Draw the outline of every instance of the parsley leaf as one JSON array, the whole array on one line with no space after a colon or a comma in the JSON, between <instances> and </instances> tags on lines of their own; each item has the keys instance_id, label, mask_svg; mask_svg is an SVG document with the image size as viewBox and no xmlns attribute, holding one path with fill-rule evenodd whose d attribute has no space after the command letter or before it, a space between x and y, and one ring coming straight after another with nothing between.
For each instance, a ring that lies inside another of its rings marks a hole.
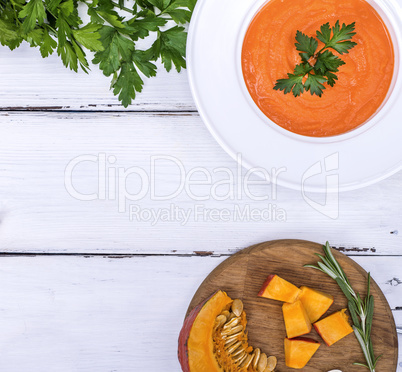
<instances>
[{"instance_id":1,"label":"parsley leaf","mask_svg":"<svg viewBox=\"0 0 402 372\"><path fill-rule=\"evenodd\" d=\"M168 7L171 1L172 0L148 0L148 2L157 8L162 11Z\"/></svg>"},{"instance_id":2,"label":"parsley leaf","mask_svg":"<svg viewBox=\"0 0 402 372\"><path fill-rule=\"evenodd\" d=\"M322 94L325 87L323 84L328 80L324 77L319 75L309 74L304 85L305 90L308 91L310 90L311 95L317 94L320 98Z\"/></svg>"},{"instance_id":3,"label":"parsley leaf","mask_svg":"<svg viewBox=\"0 0 402 372\"><path fill-rule=\"evenodd\" d=\"M97 24L87 24L87 25L77 30L73 30L73 35L76 41L86 48L93 51L99 51L104 49L102 43L99 39L101 35L97 31L102 27Z\"/></svg>"},{"instance_id":4,"label":"parsley leaf","mask_svg":"<svg viewBox=\"0 0 402 372\"><path fill-rule=\"evenodd\" d=\"M339 80L338 79L337 75L336 75L329 71L326 71L324 75L327 79L327 83L332 87L334 86L336 82L335 80Z\"/></svg>"},{"instance_id":5,"label":"parsley leaf","mask_svg":"<svg viewBox=\"0 0 402 372\"><path fill-rule=\"evenodd\" d=\"M18 15L19 18L24 18L22 25L22 29L24 33L27 33L35 28L37 22L39 25L43 24L46 17L46 13L44 4L42 0L30 0L23 8Z\"/></svg>"},{"instance_id":6,"label":"parsley leaf","mask_svg":"<svg viewBox=\"0 0 402 372\"><path fill-rule=\"evenodd\" d=\"M345 64L343 60L328 49L333 49L341 55L350 51L357 43L351 41L355 33L355 24L354 22L349 25L342 24L341 28L339 19L331 29L329 22L321 26L319 31L316 32L317 37L324 45L322 49L317 52L318 46L318 42L314 37L310 37L298 30L296 33L296 49L299 53L302 63L295 66L293 74L288 73L286 78L277 80L273 90L281 90L286 94L292 92L295 97L299 96L303 93L309 91L311 95L322 96L323 92L326 88L325 83L333 87L338 79L336 74L341 66Z\"/></svg>"},{"instance_id":7,"label":"parsley leaf","mask_svg":"<svg viewBox=\"0 0 402 372\"><path fill-rule=\"evenodd\" d=\"M170 71L173 64L178 72L180 72L182 68L186 68L186 62L184 57L186 48L186 36L182 27L176 26L160 33L157 39L152 46L153 55L153 59L155 60L160 57L167 71Z\"/></svg>"},{"instance_id":8,"label":"parsley leaf","mask_svg":"<svg viewBox=\"0 0 402 372\"><path fill-rule=\"evenodd\" d=\"M139 75L132 62L122 62L120 72L116 80L112 83L113 93L118 96L119 100L122 102L123 106L127 107L136 96L136 91L141 92L143 85L143 81Z\"/></svg>"},{"instance_id":9,"label":"parsley leaf","mask_svg":"<svg viewBox=\"0 0 402 372\"><path fill-rule=\"evenodd\" d=\"M143 39L149 36L150 32L155 32L159 31L159 28L165 26L167 22L167 20L163 18L156 16L155 13L147 9L138 12L137 16L129 20L127 23L130 28L130 31L128 35L133 41L137 41L139 39Z\"/></svg>"},{"instance_id":10,"label":"parsley leaf","mask_svg":"<svg viewBox=\"0 0 402 372\"><path fill-rule=\"evenodd\" d=\"M2 45L6 45L10 46L10 49L14 49L13 45L15 41L20 39L18 32L18 29L12 24L4 20L0 19L0 42Z\"/></svg>"},{"instance_id":11,"label":"parsley leaf","mask_svg":"<svg viewBox=\"0 0 402 372\"><path fill-rule=\"evenodd\" d=\"M309 37L303 33L299 31L297 31L296 36L297 43L295 43L296 49L297 50L306 53L308 57L313 57L318 47L318 43L316 39L312 37Z\"/></svg>"},{"instance_id":12,"label":"parsley leaf","mask_svg":"<svg viewBox=\"0 0 402 372\"><path fill-rule=\"evenodd\" d=\"M149 78L155 76L156 76L157 69L156 65L151 62L150 61L150 50L144 51L137 50L132 54L132 58L134 62L134 63L137 67L145 76Z\"/></svg>"},{"instance_id":13,"label":"parsley leaf","mask_svg":"<svg viewBox=\"0 0 402 372\"><path fill-rule=\"evenodd\" d=\"M108 26L103 26L100 31L102 44L106 46L103 51L99 51L95 54L95 58L91 61L95 64L99 64L99 67L103 72L105 76L110 76L121 68L121 59L125 60L129 60L132 52L134 51L134 46L133 42L123 36L115 28Z\"/></svg>"},{"instance_id":14,"label":"parsley leaf","mask_svg":"<svg viewBox=\"0 0 402 372\"><path fill-rule=\"evenodd\" d=\"M168 14L176 23L180 24L184 24L190 21L191 15L191 11L187 9L189 0L172 0L169 5L163 11L164 14Z\"/></svg>"},{"instance_id":15,"label":"parsley leaf","mask_svg":"<svg viewBox=\"0 0 402 372\"><path fill-rule=\"evenodd\" d=\"M274 88L276 90L284 91L285 94L290 93L292 90L295 97L299 96L300 94L304 92L304 87L302 82L303 76L299 75L296 75L288 73L288 78L284 79L278 79Z\"/></svg>"},{"instance_id":16,"label":"parsley leaf","mask_svg":"<svg viewBox=\"0 0 402 372\"><path fill-rule=\"evenodd\" d=\"M337 72L339 71L339 67L345 64L345 62L328 50L325 50L317 59L317 61L314 67L314 69L318 72L324 75L326 71Z\"/></svg>"},{"instance_id":17,"label":"parsley leaf","mask_svg":"<svg viewBox=\"0 0 402 372\"><path fill-rule=\"evenodd\" d=\"M297 75L301 75L303 76L310 72L312 69L312 67L307 63L302 63L297 65L296 65L294 70L294 74Z\"/></svg>"},{"instance_id":18,"label":"parsley leaf","mask_svg":"<svg viewBox=\"0 0 402 372\"><path fill-rule=\"evenodd\" d=\"M105 20L112 26L116 28L125 28L122 22L124 18L120 16L118 12L115 8L116 4L111 0L93 0L92 3L87 3L88 7L88 13L91 17L92 22L103 24Z\"/></svg>"},{"instance_id":19,"label":"parsley leaf","mask_svg":"<svg viewBox=\"0 0 402 372\"><path fill-rule=\"evenodd\" d=\"M347 26L344 22L340 28L339 19L332 28L332 38L331 35L331 29L329 23L322 25L320 29L316 34L318 39L325 44L325 48L332 48L340 54L348 53L350 49L357 45L357 43L350 41L357 32L354 32L355 28L355 21Z\"/></svg>"},{"instance_id":20,"label":"parsley leaf","mask_svg":"<svg viewBox=\"0 0 402 372\"><path fill-rule=\"evenodd\" d=\"M313 68L307 63L303 63L296 66L294 70L294 74L287 74L289 78L283 79L278 79L273 89L278 90L284 91L285 94L292 92L295 97L301 95L305 90L304 86L303 81L304 76L310 72Z\"/></svg>"},{"instance_id":21,"label":"parsley leaf","mask_svg":"<svg viewBox=\"0 0 402 372\"><path fill-rule=\"evenodd\" d=\"M40 46L40 52L43 58L44 58L52 54L54 50L57 46L57 42L50 35L47 27L44 28L43 36L43 40Z\"/></svg>"},{"instance_id":22,"label":"parsley leaf","mask_svg":"<svg viewBox=\"0 0 402 372\"><path fill-rule=\"evenodd\" d=\"M188 0L188 6L191 12L193 12L194 9L196 4L197 0Z\"/></svg>"}]
</instances>

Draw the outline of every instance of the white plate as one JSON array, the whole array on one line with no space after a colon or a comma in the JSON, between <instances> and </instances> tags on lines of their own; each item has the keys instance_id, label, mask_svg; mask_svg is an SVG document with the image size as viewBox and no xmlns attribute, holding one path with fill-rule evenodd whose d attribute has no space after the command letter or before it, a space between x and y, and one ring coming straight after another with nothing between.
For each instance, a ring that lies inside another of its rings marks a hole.
<instances>
[{"instance_id":1,"label":"white plate","mask_svg":"<svg viewBox=\"0 0 402 372\"><path fill-rule=\"evenodd\" d=\"M221 146L236 160L241 153L242 164L247 168L262 167L272 176L274 169L283 168L277 179L278 184L294 189L317 192L357 189L374 183L395 173L402 168L402 106L401 93L402 79L398 76L401 69L401 60L400 55L402 36L402 12L397 2L393 0L370 0L369 3L375 7L386 23L393 39L395 54L395 68L393 80L387 100L379 112L364 125L348 133L338 136L323 138L313 138L294 134L274 124L259 110L249 95L243 79L241 68L241 50L244 37L249 24L256 12L265 4L267 0L198 0L189 29L187 56L190 85L199 113L210 131Z\"/></svg>"}]
</instances>

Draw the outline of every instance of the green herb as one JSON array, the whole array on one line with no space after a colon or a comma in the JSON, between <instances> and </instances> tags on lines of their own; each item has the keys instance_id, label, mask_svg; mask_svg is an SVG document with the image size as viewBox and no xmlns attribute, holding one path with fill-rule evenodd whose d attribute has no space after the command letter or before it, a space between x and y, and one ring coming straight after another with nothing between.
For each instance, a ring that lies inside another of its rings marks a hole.
<instances>
[{"instance_id":1,"label":"green herb","mask_svg":"<svg viewBox=\"0 0 402 372\"><path fill-rule=\"evenodd\" d=\"M178 25L188 23L197 0L136 0L131 7L126 7L126 0L0 0L0 43L12 50L20 46L24 40L34 47L38 47L43 58L56 51L65 66L76 72L79 67L88 73L89 67L86 52L94 52L95 56L92 62L99 65L104 74L112 79L111 88L126 108L142 89L144 76L148 78L156 75L157 68L154 62L160 59L166 70L170 71L173 66L179 71L186 66L185 54L187 34L184 27ZM146 38L155 40L148 49L142 50L137 45L137 41ZM87 12L90 20L85 25L77 10Z\"/></svg>"},{"instance_id":2,"label":"green herb","mask_svg":"<svg viewBox=\"0 0 402 372\"><path fill-rule=\"evenodd\" d=\"M295 97L299 96L306 91L310 91L311 95L317 94L320 98L325 88L325 83L333 87L338 79L335 73L339 71L339 67L345 64L343 60L332 53L329 49L332 49L341 55L347 53L357 44L351 40L355 34L355 23L340 26L339 20L331 29L329 22L321 26L320 31L316 32L317 39L308 36L298 30L296 34L296 41L295 46L301 58L301 63L297 65L292 73L288 73L286 78L277 80L274 89L282 91L286 94L292 92ZM317 38L321 42L325 45L317 52L318 46Z\"/></svg>"},{"instance_id":3,"label":"green herb","mask_svg":"<svg viewBox=\"0 0 402 372\"><path fill-rule=\"evenodd\" d=\"M370 370L370 372L375 372L375 367L378 360L381 356L375 357L371 337L371 331L374 308L374 298L370 293L370 272L368 275L367 294L364 300L359 294L354 291L344 271L333 255L328 242L323 248L325 255L315 254L320 258L322 262L318 262L317 266L311 265L304 266L319 270L328 275L335 280L348 300L348 307L353 323L353 329L356 337L361 347L367 364L357 363L353 364L363 366Z\"/></svg>"}]
</instances>

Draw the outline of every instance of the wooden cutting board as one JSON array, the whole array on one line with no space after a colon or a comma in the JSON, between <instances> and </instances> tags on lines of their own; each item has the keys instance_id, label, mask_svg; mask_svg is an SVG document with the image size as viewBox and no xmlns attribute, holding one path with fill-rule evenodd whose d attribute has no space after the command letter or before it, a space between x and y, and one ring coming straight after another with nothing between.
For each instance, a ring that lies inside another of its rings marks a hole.
<instances>
[{"instance_id":1,"label":"wooden cutting board","mask_svg":"<svg viewBox=\"0 0 402 372\"><path fill-rule=\"evenodd\" d=\"M269 355L275 355L278 359L277 372L296 371L285 366L283 341L286 335L280 302L257 297L257 294L268 274L276 274L298 286L305 285L334 295L334 303L325 316L348 306L347 301L338 286L331 278L317 270L302 267L306 264L313 264L317 262L316 252L322 253L322 245L300 240L279 240L262 243L243 250L224 261L204 280L191 301L188 311L219 289L226 291L231 298L239 298L243 300L248 321L249 343L255 347L259 347ZM372 331L372 336L375 355L383 355L377 365L376 372L395 372L397 368L398 352L398 345L396 329L392 313L386 299L376 283L372 281L371 289L375 299L375 307ZM351 364L355 362L365 362L362 352L354 334L349 335L330 347L326 346L314 329L308 336L321 342L321 346L305 368L303 372L326 372L332 369L339 369L345 372L363 372L368 369ZM355 261L334 250L335 256L345 271L354 289L365 296L367 285L367 273Z\"/></svg>"}]
</instances>

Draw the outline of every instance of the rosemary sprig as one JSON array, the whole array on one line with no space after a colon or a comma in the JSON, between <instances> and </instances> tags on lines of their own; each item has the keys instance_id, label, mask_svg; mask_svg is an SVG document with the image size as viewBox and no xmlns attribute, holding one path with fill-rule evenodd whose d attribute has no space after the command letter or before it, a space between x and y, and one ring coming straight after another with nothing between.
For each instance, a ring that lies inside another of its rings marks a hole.
<instances>
[{"instance_id":1,"label":"rosemary sprig","mask_svg":"<svg viewBox=\"0 0 402 372\"><path fill-rule=\"evenodd\" d=\"M316 269L328 275L335 280L348 300L348 307L353 323L353 329L356 337L361 347L367 364L359 363L353 363L359 365L368 368L370 372L375 372L377 362L381 356L375 357L371 337L371 332L374 308L374 298L370 292L370 273L368 274L367 295L363 301L359 293L354 291L344 271L333 255L328 242L323 247L325 255L315 254L322 260L317 262L317 266L313 265L304 265L304 267L308 267Z\"/></svg>"}]
</instances>

